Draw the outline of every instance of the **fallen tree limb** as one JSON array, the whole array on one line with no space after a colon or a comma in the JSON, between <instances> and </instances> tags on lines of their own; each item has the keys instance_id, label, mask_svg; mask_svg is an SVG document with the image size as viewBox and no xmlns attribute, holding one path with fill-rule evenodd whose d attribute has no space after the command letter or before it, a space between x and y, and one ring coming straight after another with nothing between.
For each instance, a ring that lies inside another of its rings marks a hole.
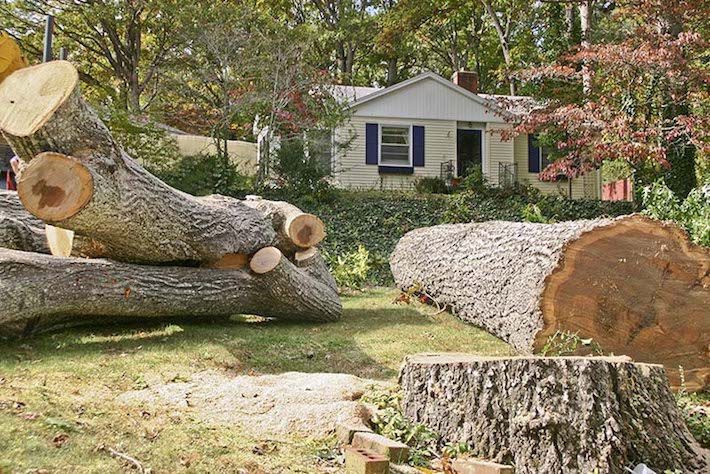
<instances>
[{"instance_id":1,"label":"fallen tree limb","mask_svg":"<svg viewBox=\"0 0 710 474\"><path fill-rule=\"evenodd\" d=\"M109 131L81 96L76 68L66 61L54 61L16 72L0 85L0 129L19 157L26 162L18 183L18 189L22 202L31 213L46 222L91 238L100 243L105 256L121 261L145 263L196 262L213 264L230 254L252 254L261 248L274 245L291 257L296 250L317 244L324 236L322 221L285 203L247 203L223 196L193 197L170 187L138 165L113 139Z\"/></svg>"},{"instance_id":2,"label":"fallen tree limb","mask_svg":"<svg viewBox=\"0 0 710 474\"><path fill-rule=\"evenodd\" d=\"M249 314L293 320L332 321L340 317L342 310L337 291L298 269L275 248L267 247L256 254L252 260L252 266L266 255L268 264L257 273L239 269L218 269L127 264L103 259L63 258L0 248L0 326L5 333L20 334L28 323L39 329L48 329L56 326L88 322L174 317L181 316L195 318Z\"/></svg>"},{"instance_id":3,"label":"fallen tree limb","mask_svg":"<svg viewBox=\"0 0 710 474\"><path fill-rule=\"evenodd\" d=\"M680 387L679 365L683 367L688 390L701 390L710 380L710 272L710 251L689 242L685 233L675 226L635 215L622 218L543 224L504 222L437 226L413 231L401 238L389 262L398 286L406 290L414 287L426 292L462 319L481 327L500 337L525 354L542 350L555 334L565 334L576 340L578 353L590 350L578 341L591 338L605 353L626 354L638 361L664 364L674 387Z\"/></svg>"},{"instance_id":4,"label":"fallen tree limb","mask_svg":"<svg viewBox=\"0 0 710 474\"><path fill-rule=\"evenodd\" d=\"M49 253L50 251L44 230L45 223L31 215L21 204L16 192L12 191L0 191L0 247L32 252Z\"/></svg>"},{"instance_id":5,"label":"fallen tree limb","mask_svg":"<svg viewBox=\"0 0 710 474\"><path fill-rule=\"evenodd\" d=\"M407 357L400 374L400 383L404 392L402 407L408 417L433 429L442 436L440 443L467 443L473 456L514 465L516 474L561 473L577 474L626 472L623 467L643 462L658 472L678 469L684 472L708 472L710 465L708 451L701 448L691 435L677 406L662 366L631 363L628 358L616 357L495 358L460 354L422 354Z\"/></svg>"}]
</instances>

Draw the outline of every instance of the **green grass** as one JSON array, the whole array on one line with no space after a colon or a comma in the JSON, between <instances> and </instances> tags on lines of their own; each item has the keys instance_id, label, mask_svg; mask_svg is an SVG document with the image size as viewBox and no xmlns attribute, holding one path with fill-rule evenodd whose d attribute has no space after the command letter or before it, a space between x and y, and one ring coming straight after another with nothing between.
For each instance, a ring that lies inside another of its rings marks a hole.
<instances>
[{"instance_id":1,"label":"green grass","mask_svg":"<svg viewBox=\"0 0 710 474\"><path fill-rule=\"evenodd\" d=\"M5 341L0 348L0 473L23 472L115 473L131 471L129 464L111 457L101 446L110 447L136 458L154 473L193 472L235 472L241 466L249 472L320 472L315 453L329 441L296 439L277 445L273 451L263 455L253 454L252 448L262 442L233 427L209 427L183 413L132 413L114 404L113 399L124 391L188 379L194 373L213 368L234 375L247 373L316 372L343 372L380 380L395 380L401 361L406 354L429 351L463 351L484 354L512 354L510 348L501 341L446 314L435 314L429 307L392 305L396 292L374 289L361 295L344 298L345 313L340 322L322 325L247 318L197 323L175 322L146 325L77 328L20 341ZM68 436L65 442L53 441L59 434Z\"/></svg>"}]
</instances>

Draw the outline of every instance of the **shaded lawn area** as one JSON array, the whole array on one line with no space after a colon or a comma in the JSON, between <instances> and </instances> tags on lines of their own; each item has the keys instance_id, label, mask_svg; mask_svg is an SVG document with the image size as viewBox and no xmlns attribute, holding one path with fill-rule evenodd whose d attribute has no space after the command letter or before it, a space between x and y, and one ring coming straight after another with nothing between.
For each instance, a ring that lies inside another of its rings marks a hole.
<instances>
[{"instance_id":1,"label":"shaded lawn area","mask_svg":"<svg viewBox=\"0 0 710 474\"><path fill-rule=\"evenodd\" d=\"M75 328L22 341L3 341L0 350L0 472L46 472L103 473L136 472L128 463L111 457L101 446L110 447L134 457L154 473L191 472L235 472L239 467L249 472L321 472L316 454L319 449L334 445L332 440L297 440L277 444L275 450L259 456L252 449L263 441L249 437L238 427L212 427L191 418L188 412L131 413L112 400L125 391L187 380L194 373L210 369L235 374L279 373L288 371L349 373L372 379L395 381L404 355L430 351L461 351L492 355L512 354L512 350L503 342L447 314L435 314L431 307L394 305L395 291L379 289L344 299L345 312L342 321L325 325L285 322L248 317L197 323L167 322L144 325Z\"/></svg>"}]
</instances>

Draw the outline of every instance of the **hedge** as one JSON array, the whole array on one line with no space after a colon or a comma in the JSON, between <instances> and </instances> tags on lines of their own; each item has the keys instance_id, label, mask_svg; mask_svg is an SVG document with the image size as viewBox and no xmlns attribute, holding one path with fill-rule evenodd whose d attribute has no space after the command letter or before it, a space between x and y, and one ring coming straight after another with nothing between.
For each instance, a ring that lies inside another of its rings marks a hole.
<instances>
[{"instance_id":1,"label":"hedge","mask_svg":"<svg viewBox=\"0 0 710 474\"><path fill-rule=\"evenodd\" d=\"M261 193L264 197L287 200L307 211L319 216L326 223L328 234L321 247L330 257L357 251L359 244L369 251L371 267L369 271L368 282L373 285L385 285L393 283L387 259L400 238L409 230L445 223L479 222L491 220L522 221L523 210L529 204L536 204L546 218L558 221L622 215L637 211L633 203L600 201L570 200L553 196L541 196L535 193L494 191L483 193L464 192L450 195L436 194L419 194L399 192L374 192L335 191L327 201L319 202L307 196L288 196L283 193Z\"/></svg>"}]
</instances>

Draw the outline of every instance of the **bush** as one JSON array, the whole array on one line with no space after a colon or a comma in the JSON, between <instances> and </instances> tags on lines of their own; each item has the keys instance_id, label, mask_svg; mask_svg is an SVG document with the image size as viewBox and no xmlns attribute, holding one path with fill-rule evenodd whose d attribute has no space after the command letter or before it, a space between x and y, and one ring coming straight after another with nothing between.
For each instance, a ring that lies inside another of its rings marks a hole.
<instances>
[{"instance_id":1,"label":"bush","mask_svg":"<svg viewBox=\"0 0 710 474\"><path fill-rule=\"evenodd\" d=\"M214 155L195 155L176 158L172 164L153 171L158 177L170 185L187 193L198 196L213 194L237 195L244 194L252 185L251 178L241 174L234 163Z\"/></svg>"},{"instance_id":2,"label":"bush","mask_svg":"<svg viewBox=\"0 0 710 474\"><path fill-rule=\"evenodd\" d=\"M299 139L290 139L282 141L275 157L274 169L278 176L278 185L288 191L300 195L312 195L318 200L328 200L334 188L328 181L329 169L323 163L313 156L307 157L304 152L304 142Z\"/></svg>"},{"instance_id":3,"label":"bush","mask_svg":"<svg viewBox=\"0 0 710 474\"><path fill-rule=\"evenodd\" d=\"M415 184L415 188L417 193L424 194L445 194L449 191L444 180L440 178L436 177L424 177L417 180Z\"/></svg>"},{"instance_id":4,"label":"bush","mask_svg":"<svg viewBox=\"0 0 710 474\"><path fill-rule=\"evenodd\" d=\"M324 257L337 283L339 288L356 289L361 289L367 281L370 268L370 255L367 249L363 245L359 245L356 251L346 253L339 255L332 255L326 252Z\"/></svg>"},{"instance_id":5,"label":"bush","mask_svg":"<svg viewBox=\"0 0 710 474\"><path fill-rule=\"evenodd\" d=\"M114 138L126 151L130 155L137 160L145 167L153 173L169 168L180 156L176 140L162 128L150 121L134 118L121 111L111 111L103 117Z\"/></svg>"},{"instance_id":6,"label":"bush","mask_svg":"<svg viewBox=\"0 0 710 474\"><path fill-rule=\"evenodd\" d=\"M701 245L710 246L710 185L694 189L689 193L686 199L681 201L666 184L662 179L642 190L643 202L645 209L643 213L655 219L664 220L672 220L687 231L692 241Z\"/></svg>"}]
</instances>

